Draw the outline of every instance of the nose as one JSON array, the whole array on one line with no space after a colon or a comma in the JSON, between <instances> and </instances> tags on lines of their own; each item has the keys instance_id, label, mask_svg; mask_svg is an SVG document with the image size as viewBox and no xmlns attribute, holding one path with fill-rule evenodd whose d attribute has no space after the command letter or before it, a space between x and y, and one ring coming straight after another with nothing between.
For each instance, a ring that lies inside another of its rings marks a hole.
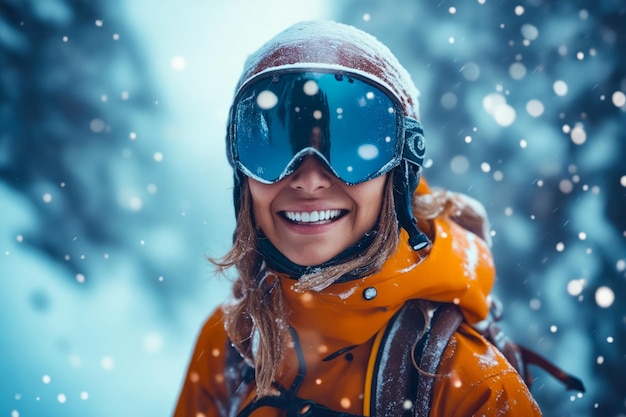
<instances>
[{"instance_id":1,"label":"nose","mask_svg":"<svg viewBox=\"0 0 626 417\"><path fill-rule=\"evenodd\" d=\"M290 175L290 186L295 189L311 193L331 187L333 183L333 176L314 156L307 156L296 170L295 172Z\"/></svg>"}]
</instances>

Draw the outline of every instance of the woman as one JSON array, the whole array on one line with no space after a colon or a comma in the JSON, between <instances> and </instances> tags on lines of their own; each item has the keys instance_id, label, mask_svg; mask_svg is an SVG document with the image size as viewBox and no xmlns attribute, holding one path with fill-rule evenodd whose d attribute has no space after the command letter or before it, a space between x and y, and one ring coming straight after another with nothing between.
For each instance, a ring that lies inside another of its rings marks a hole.
<instances>
[{"instance_id":1,"label":"woman","mask_svg":"<svg viewBox=\"0 0 626 417\"><path fill-rule=\"evenodd\" d=\"M488 246L487 221L481 205L461 194L430 189L420 176L425 146L418 117L417 91L405 70L387 48L376 39L352 27L332 22L303 22L286 29L248 58L231 109L227 138L228 155L235 175L234 198L237 223L232 250L217 264L223 269L235 266L240 274L233 287L234 300L214 311L200 333L176 409L175 416L400 416L541 415L523 380L501 353L482 337L473 325L487 317L495 269Z\"/></svg>"}]
</instances>

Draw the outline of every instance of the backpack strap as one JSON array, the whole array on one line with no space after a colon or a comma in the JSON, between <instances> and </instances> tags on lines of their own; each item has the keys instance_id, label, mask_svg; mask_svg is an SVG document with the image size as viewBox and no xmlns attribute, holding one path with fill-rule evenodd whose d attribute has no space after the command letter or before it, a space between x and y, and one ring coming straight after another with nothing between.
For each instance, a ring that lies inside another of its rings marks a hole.
<instances>
[{"instance_id":1,"label":"backpack strap","mask_svg":"<svg viewBox=\"0 0 626 417\"><path fill-rule=\"evenodd\" d=\"M371 416L384 416L425 417L429 415L431 394L436 372L443 352L449 340L463 320L461 313L457 306L450 304L440 304L435 308L429 327L424 330L425 322L418 300L411 300L406 303L392 319L386 328L376 356L373 375L374 379L371 389L370 412ZM411 354L407 355L408 349L411 349ZM419 371L415 368L418 363Z\"/></svg>"},{"instance_id":2,"label":"backpack strap","mask_svg":"<svg viewBox=\"0 0 626 417\"><path fill-rule=\"evenodd\" d=\"M432 319L430 331L424 336L420 342L424 345L420 362L420 369L434 376L433 377L422 375L419 382L417 393L417 402L415 412L415 417L428 417L430 413L432 390L434 383L437 370L444 352L451 338L463 321L463 317L460 308L453 304L442 304L438 306Z\"/></svg>"},{"instance_id":3,"label":"backpack strap","mask_svg":"<svg viewBox=\"0 0 626 417\"><path fill-rule=\"evenodd\" d=\"M582 380L566 372L552 363L542 356L537 353L514 342L508 338L497 324L503 318L503 309L501 303L494 298L490 310L489 318L475 326L478 331L505 356L510 363L518 372L529 388L533 385L533 377L529 369L529 365L537 366L543 369L564 385L567 390L572 390L585 392L585 388Z\"/></svg>"}]
</instances>

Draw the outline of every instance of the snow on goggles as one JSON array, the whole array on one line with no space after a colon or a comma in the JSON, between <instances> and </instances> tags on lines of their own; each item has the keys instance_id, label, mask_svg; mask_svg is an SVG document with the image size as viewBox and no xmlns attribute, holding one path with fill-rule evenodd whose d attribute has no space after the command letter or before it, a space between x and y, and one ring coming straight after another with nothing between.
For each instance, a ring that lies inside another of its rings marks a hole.
<instances>
[{"instance_id":1,"label":"snow on goggles","mask_svg":"<svg viewBox=\"0 0 626 417\"><path fill-rule=\"evenodd\" d=\"M260 74L244 84L237 94L230 114L230 157L237 168L247 176L264 183L275 183L294 172L306 156L312 155L318 158L329 171L348 185L364 182L390 171L400 163L405 146L405 119L400 100L384 86L361 75L343 71L306 70L294 68ZM411 141L409 161L421 166L424 150L420 123L410 118L412 129L418 131L419 142Z\"/></svg>"}]
</instances>

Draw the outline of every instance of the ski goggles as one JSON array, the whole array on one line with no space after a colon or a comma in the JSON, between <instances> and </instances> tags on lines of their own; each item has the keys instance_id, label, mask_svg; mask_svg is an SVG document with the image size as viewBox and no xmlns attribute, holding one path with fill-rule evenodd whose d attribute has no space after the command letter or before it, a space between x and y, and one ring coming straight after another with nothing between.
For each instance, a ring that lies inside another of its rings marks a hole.
<instances>
[{"instance_id":1,"label":"ski goggles","mask_svg":"<svg viewBox=\"0 0 626 417\"><path fill-rule=\"evenodd\" d=\"M310 155L317 157L329 171L348 185L362 183L392 170L402 161L405 145L405 118L400 100L384 86L362 75L343 71L293 68L259 74L244 84L238 92L231 110L229 128L229 158L236 167L247 176L263 183L271 184L279 181L295 171L303 160ZM419 157L412 156L409 160L421 166L424 150L420 123L410 118L414 130L418 130L419 143L412 141L409 154L422 153Z\"/></svg>"}]
</instances>

